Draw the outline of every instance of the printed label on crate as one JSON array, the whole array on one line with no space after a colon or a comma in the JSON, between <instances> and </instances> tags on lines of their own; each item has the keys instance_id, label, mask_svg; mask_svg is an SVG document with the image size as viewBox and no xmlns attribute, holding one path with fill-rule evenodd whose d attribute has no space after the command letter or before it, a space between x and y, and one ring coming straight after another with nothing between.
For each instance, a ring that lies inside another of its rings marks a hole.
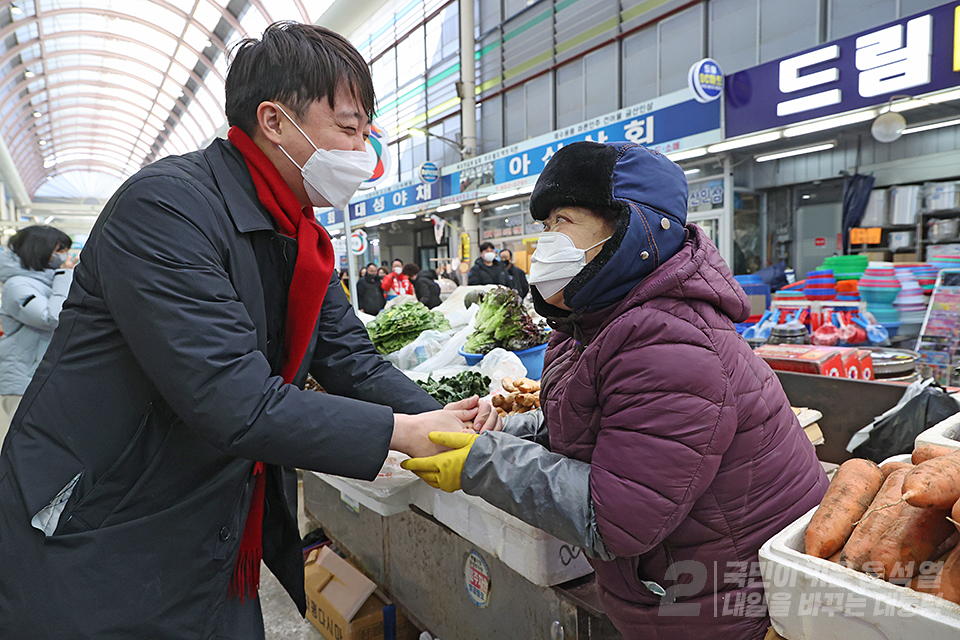
<instances>
[{"instance_id":1,"label":"printed label on crate","mask_svg":"<svg viewBox=\"0 0 960 640\"><path fill-rule=\"evenodd\" d=\"M489 605L490 582L488 565L475 549L467 557L465 565L465 584L467 593L474 604L481 608L485 608Z\"/></svg>"}]
</instances>

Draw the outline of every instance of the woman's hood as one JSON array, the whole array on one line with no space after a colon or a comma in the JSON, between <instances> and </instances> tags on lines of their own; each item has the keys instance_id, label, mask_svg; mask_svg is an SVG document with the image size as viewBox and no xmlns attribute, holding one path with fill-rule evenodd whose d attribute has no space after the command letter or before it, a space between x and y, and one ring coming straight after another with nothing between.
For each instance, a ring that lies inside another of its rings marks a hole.
<instances>
[{"instance_id":1,"label":"woman's hood","mask_svg":"<svg viewBox=\"0 0 960 640\"><path fill-rule=\"evenodd\" d=\"M55 271L52 269L46 269L42 271L34 271L26 268L18 255L8 248L0 248L0 282L4 283L14 276L22 276L34 279L49 286L52 282Z\"/></svg>"}]
</instances>

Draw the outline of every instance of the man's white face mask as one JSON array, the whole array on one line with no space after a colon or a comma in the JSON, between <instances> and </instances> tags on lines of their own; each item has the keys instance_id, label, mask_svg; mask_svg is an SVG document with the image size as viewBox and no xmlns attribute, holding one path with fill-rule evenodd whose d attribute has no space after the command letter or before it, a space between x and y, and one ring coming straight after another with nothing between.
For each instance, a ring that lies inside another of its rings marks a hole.
<instances>
[{"instance_id":1,"label":"man's white face mask","mask_svg":"<svg viewBox=\"0 0 960 640\"><path fill-rule=\"evenodd\" d=\"M542 298L547 299L563 289L586 265L586 252L606 242L611 236L585 249L578 249L570 237L560 232L544 232L539 235L537 246L531 257L529 283L536 286Z\"/></svg>"},{"instance_id":2,"label":"man's white face mask","mask_svg":"<svg viewBox=\"0 0 960 640\"><path fill-rule=\"evenodd\" d=\"M314 148L314 152L302 167L280 146L281 150L296 167L300 168L306 192L312 204L317 207L333 206L343 211L362 183L372 176L374 167L371 157L364 151L331 150L319 149L278 103L277 106L281 112L287 117Z\"/></svg>"}]
</instances>

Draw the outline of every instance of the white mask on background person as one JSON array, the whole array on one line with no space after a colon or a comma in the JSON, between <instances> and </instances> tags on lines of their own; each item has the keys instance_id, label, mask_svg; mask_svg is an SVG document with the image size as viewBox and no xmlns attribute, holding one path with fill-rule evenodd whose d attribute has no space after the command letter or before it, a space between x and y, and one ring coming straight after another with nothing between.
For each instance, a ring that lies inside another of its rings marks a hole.
<instances>
[{"instance_id":1,"label":"white mask on background person","mask_svg":"<svg viewBox=\"0 0 960 640\"><path fill-rule=\"evenodd\" d=\"M496 256L495 252L486 252L482 254L482 257L485 262L492 262L495 260Z\"/></svg>"},{"instance_id":2,"label":"white mask on background person","mask_svg":"<svg viewBox=\"0 0 960 640\"><path fill-rule=\"evenodd\" d=\"M312 204L317 207L333 206L341 210L345 209L350 199L356 192L362 183L371 177L374 169L371 157L364 151L332 150L319 149L278 103L278 108L294 125L313 147L315 151L301 168L280 145L280 149L292 163L300 169L304 180L304 187Z\"/></svg>"},{"instance_id":3,"label":"white mask on background person","mask_svg":"<svg viewBox=\"0 0 960 640\"><path fill-rule=\"evenodd\" d=\"M531 285L535 285L541 296L546 300L564 288L586 265L586 252L606 242L611 236L585 249L578 249L571 238L560 232L543 232L538 239L537 247L531 257L531 266L528 280Z\"/></svg>"},{"instance_id":4,"label":"white mask on background person","mask_svg":"<svg viewBox=\"0 0 960 640\"><path fill-rule=\"evenodd\" d=\"M399 275L402 271L402 267L394 267L393 270L394 273Z\"/></svg>"}]
</instances>

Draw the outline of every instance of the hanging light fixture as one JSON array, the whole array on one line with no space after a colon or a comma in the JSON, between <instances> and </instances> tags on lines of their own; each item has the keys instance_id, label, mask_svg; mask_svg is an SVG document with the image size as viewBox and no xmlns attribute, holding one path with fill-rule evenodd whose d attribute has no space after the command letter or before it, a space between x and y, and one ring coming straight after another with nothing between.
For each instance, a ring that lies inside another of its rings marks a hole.
<instances>
[{"instance_id":1,"label":"hanging light fixture","mask_svg":"<svg viewBox=\"0 0 960 640\"><path fill-rule=\"evenodd\" d=\"M871 128L871 134L876 141L883 143L890 143L895 141L901 137L906 127L906 118L900 113L892 110L893 101L899 98L913 99L911 96L903 95L893 95L889 100L886 108L881 110L881 112L873 122Z\"/></svg>"}]
</instances>

